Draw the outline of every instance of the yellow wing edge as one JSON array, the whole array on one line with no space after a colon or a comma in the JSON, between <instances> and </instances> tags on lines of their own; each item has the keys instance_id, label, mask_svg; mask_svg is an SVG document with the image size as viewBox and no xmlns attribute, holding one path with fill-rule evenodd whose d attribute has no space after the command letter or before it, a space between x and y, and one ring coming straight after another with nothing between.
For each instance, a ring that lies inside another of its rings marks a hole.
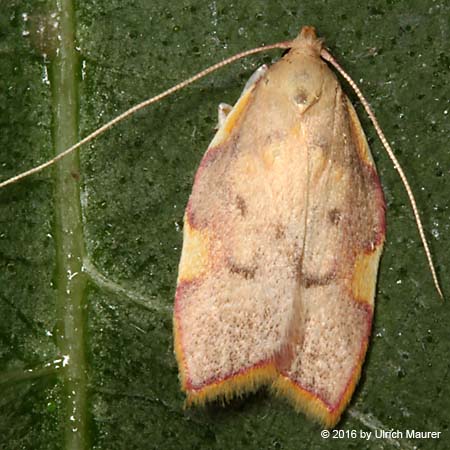
<instances>
[{"instance_id":1,"label":"yellow wing edge","mask_svg":"<svg viewBox=\"0 0 450 450\"><path fill-rule=\"evenodd\" d=\"M207 385L199 389L185 389L187 394L186 405L188 407L192 405L204 405L208 402L216 400L220 400L225 403L236 397L239 397L247 393L254 392L264 385L268 384L277 376L277 372L273 362L267 362L258 365L226 378L222 380L214 381Z\"/></svg>"}]
</instances>

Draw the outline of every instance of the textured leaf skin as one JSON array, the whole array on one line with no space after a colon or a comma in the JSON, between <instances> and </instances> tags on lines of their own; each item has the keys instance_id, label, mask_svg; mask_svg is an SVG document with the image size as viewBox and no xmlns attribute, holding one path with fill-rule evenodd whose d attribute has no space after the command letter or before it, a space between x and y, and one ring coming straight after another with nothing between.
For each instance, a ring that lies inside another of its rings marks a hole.
<instances>
[{"instance_id":1,"label":"textured leaf skin","mask_svg":"<svg viewBox=\"0 0 450 450\"><path fill-rule=\"evenodd\" d=\"M261 64L279 58L273 53L234 65L123 124L83 150L81 172L85 249L99 273L159 306L148 310L91 281L86 292L85 346L87 354L89 441L95 449L251 448L320 449L331 445L320 437L320 428L294 412L285 402L271 398L264 390L226 407L217 404L202 410L184 411L173 353L171 313L181 241L182 217L196 168L213 134L218 102L234 102L251 73ZM447 94L449 90L447 46L449 5L443 1L432 4L420 1L327 2L304 1L262 2L168 2L139 0L132 2L79 2L75 17L78 52L79 128L81 136L132 104L241 49L292 38L304 24L314 24L341 63L361 85L402 162L418 199L444 290L449 286L448 133ZM412 442L422 448L445 449L448 436L449 384L445 377L448 371L449 309L440 303L431 281L402 186L360 108L356 105L379 171L387 201L387 240L380 268L373 335L361 382L340 426L344 429L367 429L355 411L394 429L443 430L442 439ZM59 356L55 335L57 325L55 276L53 170L0 193L1 222L0 239L0 378L5 381L14 371L37 367ZM45 83L43 49L26 36L22 13L47 16L54 6L48 1L11 1L0 4L0 106L1 174L5 178L47 158L52 152L51 88ZM64 449L66 397L63 390L64 376L58 374L0 384L0 448ZM332 440L335 448L395 448L391 442Z\"/></svg>"}]
</instances>

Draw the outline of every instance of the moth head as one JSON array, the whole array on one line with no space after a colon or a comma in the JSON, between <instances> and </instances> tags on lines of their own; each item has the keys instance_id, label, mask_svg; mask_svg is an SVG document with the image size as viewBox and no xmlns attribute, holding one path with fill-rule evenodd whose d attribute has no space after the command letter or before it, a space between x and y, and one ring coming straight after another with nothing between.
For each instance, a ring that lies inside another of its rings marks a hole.
<instances>
[{"instance_id":1,"label":"moth head","mask_svg":"<svg viewBox=\"0 0 450 450\"><path fill-rule=\"evenodd\" d=\"M292 49L299 49L301 48L304 52L305 50L313 54L319 56L322 49L324 43L323 39L317 37L315 28L310 26L304 26L301 30L298 36L292 42Z\"/></svg>"}]
</instances>

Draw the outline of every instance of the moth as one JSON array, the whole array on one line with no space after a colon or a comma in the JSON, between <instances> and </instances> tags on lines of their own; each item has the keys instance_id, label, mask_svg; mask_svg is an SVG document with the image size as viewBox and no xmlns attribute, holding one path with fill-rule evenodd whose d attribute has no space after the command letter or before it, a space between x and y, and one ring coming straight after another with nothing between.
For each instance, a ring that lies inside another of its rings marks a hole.
<instances>
[{"instance_id":1,"label":"moth","mask_svg":"<svg viewBox=\"0 0 450 450\"><path fill-rule=\"evenodd\" d=\"M288 53L246 90L226 118L209 147L199 167L185 214L184 241L180 265L174 312L175 346L182 382L189 403L200 403L222 396L227 398L266 384L292 401L297 408L306 412L327 426L334 426L347 404L358 380L368 343L372 321L377 270L385 235L385 205L381 187L365 136L353 107L332 72L320 57L322 42L310 27L305 27Z\"/></svg>"},{"instance_id":2,"label":"moth","mask_svg":"<svg viewBox=\"0 0 450 450\"><path fill-rule=\"evenodd\" d=\"M265 385L289 400L297 408L327 427L335 426L349 401L359 379L371 332L378 265L385 237L385 204L379 178L363 131L355 111L335 76L321 56L323 45L312 27L304 27L286 55L247 87L222 124L201 161L185 213L184 240L179 270L174 312L174 339L182 386L189 404L199 404L219 398L227 399Z\"/></svg>"},{"instance_id":3,"label":"moth","mask_svg":"<svg viewBox=\"0 0 450 450\"><path fill-rule=\"evenodd\" d=\"M352 86L372 121L407 190L436 288L442 296L414 198L405 176L371 110L358 88L325 48L312 27L304 27L296 39L243 52L213 66L154 97L131 108L49 161L1 183L2 188L49 166L132 114L231 62L250 54L276 48L289 49L288 53L269 69L259 71L250 81L234 107L222 109L221 124L198 169L185 214L184 237L174 307L174 341L182 388L186 392L188 404L200 404L220 398L225 400L266 385L324 426L334 427L350 400L359 378L371 332L377 271L385 235L385 205L378 175L363 131L354 109L327 63L331 63Z\"/></svg>"}]
</instances>

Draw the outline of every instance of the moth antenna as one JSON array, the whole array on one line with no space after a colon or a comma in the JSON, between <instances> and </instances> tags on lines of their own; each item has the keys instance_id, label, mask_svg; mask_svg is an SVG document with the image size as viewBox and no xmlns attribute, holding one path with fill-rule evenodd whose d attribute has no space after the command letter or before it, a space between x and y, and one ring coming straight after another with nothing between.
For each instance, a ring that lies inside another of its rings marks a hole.
<instances>
[{"instance_id":1,"label":"moth antenna","mask_svg":"<svg viewBox=\"0 0 450 450\"><path fill-rule=\"evenodd\" d=\"M245 51L239 53L209 67L157 95L142 102L130 108L105 124L72 146L63 151L53 158L39 165L10 178L0 183L0 188L13 184L52 165L85 144L93 140L120 122L142 109L180 90L215 71L235 61L254 54L274 49L285 49L291 47L291 40L270 45L255 48Z\"/></svg>"},{"instance_id":2,"label":"moth antenna","mask_svg":"<svg viewBox=\"0 0 450 450\"><path fill-rule=\"evenodd\" d=\"M373 125L387 153L399 175L407 193L413 212L419 234L421 239L428 263L435 287L441 299L444 299L443 293L440 286L433 261L431 253L425 234L415 198L406 176L390 145L385 136L369 104L356 84L353 80L326 49L322 48L321 53L322 58L332 64L335 68L349 84L354 91L361 102Z\"/></svg>"}]
</instances>

